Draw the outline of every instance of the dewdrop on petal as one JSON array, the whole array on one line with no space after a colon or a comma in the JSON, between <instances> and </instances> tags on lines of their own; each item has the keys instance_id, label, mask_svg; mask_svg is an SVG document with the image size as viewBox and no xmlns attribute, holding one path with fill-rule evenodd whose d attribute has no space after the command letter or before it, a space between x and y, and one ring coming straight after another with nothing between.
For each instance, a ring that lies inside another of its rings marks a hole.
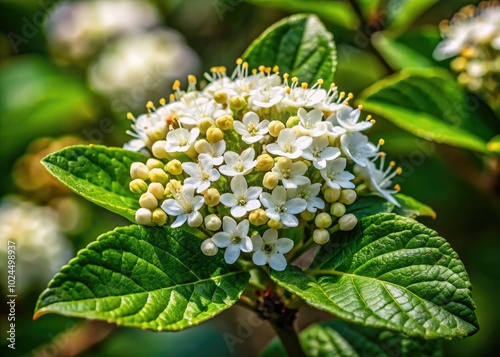
<instances>
[{"instance_id":1,"label":"dewdrop on petal","mask_svg":"<svg viewBox=\"0 0 500 357\"><path fill-rule=\"evenodd\" d=\"M275 173L271 172L267 172L264 177L263 182L263 186L268 189L272 190L273 189L278 185L279 179L277 175Z\"/></svg>"},{"instance_id":2,"label":"dewdrop on petal","mask_svg":"<svg viewBox=\"0 0 500 357\"><path fill-rule=\"evenodd\" d=\"M346 214L340 218L338 223L341 231L349 231L353 229L356 225L358 221L355 215L353 214Z\"/></svg>"},{"instance_id":3,"label":"dewdrop on petal","mask_svg":"<svg viewBox=\"0 0 500 357\"><path fill-rule=\"evenodd\" d=\"M155 168L149 171L149 178L151 182L157 182L162 184L166 184L168 181L168 176L163 169L159 168Z\"/></svg>"},{"instance_id":4,"label":"dewdrop on petal","mask_svg":"<svg viewBox=\"0 0 500 357\"><path fill-rule=\"evenodd\" d=\"M345 205L339 202L333 203L330 209L330 213L334 216L338 217L342 217L345 213L346 212L346 208Z\"/></svg>"},{"instance_id":5,"label":"dewdrop on petal","mask_svg":"<svg viewBox=\"0 0 500 357\"><path fill-rule=\"evenodd\" d=\"M163 185L161 183L157 182L153 182L151 183L150 183L147 189L148 192L154 195L154 196L157 200L161 200L165 198L165 189Z\"/></svg>"},{"instance_id":6,"label":"dewdrop on petal","mask_svg":"<svg viewBox=\"0 0 500 357\"><path fill-rule=\"evenodd\" d=\"M355 191L350 189L345 189L340 192L340 197L338 200L339 202L344 204L347 205L351 205L356 200L357 196L357 195Z\"/></svg>"},{"instance_id":7,"label":"dewdrop on petal","mask_svg":"<svg viewBox=\"0 0 500 357\"><path fill-rule=\"evenodd\" d=\"M203 243L201 245L201 250L203 253L204 254L208 256L213 256L217 254L218 250L217 244L216 246L210 237L209 239L204 240Z\"/></svg>"},{"instance_id":8,"label":"dewdrop on petal","mask_svg":"<svg viewBox=\"0 0 500 357\"><path fill-rule=\"evenodd\" d=\"M140 179L135 179L130 182L129 187L130 191L137 194L141 194L147 191L148 187L148 185L144 180Z\"/></svg>"},{"instance_id":9,"label":"dewdrop on petal","mask_svg":"<svg viewBox=\"0 0 500 357\"><path fill-rule=\"evenodd\" d=\"M165 225L166 221L167 221L168 217L166 213L163 209L159 208L157 208L153 211L152 215L152 219L155 224L159 226L161 226Z\"/></svg>"},{"instance_id":10,"label":"dewdrop on petal","mask_svg":"<svg viewBox=\"0 0 500 357\"><path fill-rule=\"evenodd\" d=\"M220 218L217 215L213 214L209 214L211 215L207 215L204 220L204 224L207 229L213 231L217 231L221 228L222 224L222 222Z\"/></svg>"},{"instance_id":11,"label":"dewdrop on petal","mask_svg":"<svg viewBox=\"0 0 500 357\"><path fill-rule=\"evenodd\" d=\"M257 162L256 169L262 172L266 172L271 170L273 168L274 164L274 160L270 155L266 154L262 154L257 157Z\"/></svg>"},{"instance_id":12,"label":"dewdrop on petal","mask_svg":"<svg viewBox=\"0 0 500 357\"><path fill-rule=\"evenodd\" d=\"M327 213L323 213L325 212L318 214L315 219L315 223L316 227L321 228L327 228L332 224L332 220L331 216Z\"/></svg>"},{"instance_id":13,"label":"dewdrop on petal","mask_svg":"<svg viewBox=\"0 0 500 357\"><path fill-rule=\"evenodd\" d=\"M278 137L281 130L285 129L285 125L280 121L276 120L270 122L268 130L270 135L276 138Z\"/></svg>"},{"instance_id":14,"label":"dewdrop on petal","mask_svg":"<svg viewBox=\"0 0 500 357\"><path fill-rule=\"evenodd\" d=\"M182 169L182 164L179 160L175 159L170 161L169 161L165 167L167 171L168 172L172 175L178 175L182 174L183 170Z\"/></svg>"},{"instance_id":15,"label":"dewdrop on petal","mask_svg":"<svg viewBox=\"0 0 500 357\"><path fill-rule=\"evenodd\" d=\"M330 235L328 231L326 229L322 228L314 230L313 234L313 238L314 242L320 245L322 245L328 243L330 239Z\"/></svg>"},{"instance_id":16,"label":"dewdrop on petal","mask_svg":"<svg viewBox=\"0 0 500 357\"><path fill-rule=\"evenodd\" d=\"M324 192L323 194L325 199L328 203L333 203L338 201L341 195L341 191L343 191L339 188L335 188L327 187Z\"/></svg>"},{"instance_id":17,"label":"dewdrop on petal","mask_svg":"<svg viewBox=\"0 0 500 357\"><path fill-rule=\"evenodd\" d=\"M152 221L152 211L146 208L141 208L136 211L135 218L137 224L142 225L151 225Z\"/></svg>"},{"instance_id":18,"label":"dewdrop on petal","mask_svg":"<svg viewBox=\"0 0 500 357\"><path fill-rule=\"evenodd\" d=\"M207 205L211 207L213 207L220 203L220 194L218 190L214 188L210 188L204 192L204 200Z\"/></svg>"},{"instance_id":19,"label":"dewdrop on petal","mask_svg":"<svg viewBox=\"0 0 500 357\"><path fill-rule=\"evenodd\" d=\"M216 143L224 138L224 135L220 128L215 127L211 127L207 130L206 135L206 137L209 143L210 142L212 144Z\"/></svg>"},{"instance_id":20,"label":"dewdrop on petal","mask_svg":"<svg viewBox=\"0 0 500 357\"><path fill-rule=\"evenodd\" d=\"M269 219L266 214L265 211L261 208L260 208L250 212L249 217L249 222L255 226L259 226L263 225L267 223Z\"/></svg>"},{"instance_id":21,"label":"dewdrop on petal","mask_svg":"<svg viewBox=\"0 0 500 357\"><path fill-rule=\"evenodd\" d=\"M143 163L139 162L133 162L130 168L130 175L132 179L139 179L146 180L148 179L149 171L148 167Z\"/></svg>"},{"instance_id":22,"label":"dewdrop on petal","mask_svg":"<svg viewBox=\"0 0 500 357\"><path fill-rule=\"evenodd\" d=\"M149 192L145 192L147 193L142 194L139 200L139 203L142 208L146 208L150 210L154 210L158 205L158 201L155 196L151 193Z\"/></svg>"}]
</instances>

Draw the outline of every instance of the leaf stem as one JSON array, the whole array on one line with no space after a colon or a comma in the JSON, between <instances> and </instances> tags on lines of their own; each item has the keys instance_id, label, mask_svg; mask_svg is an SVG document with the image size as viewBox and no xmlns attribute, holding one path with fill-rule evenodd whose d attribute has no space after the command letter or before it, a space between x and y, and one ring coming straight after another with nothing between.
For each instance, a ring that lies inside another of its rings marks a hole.
<instances>
[{"instance_id":1,"label":"leaf stem","mask_svg":"<svg viewBox=\"0 0 500 357\"><path fill-rule=\"evenodd\" d=\"M293 325L293 319L289 321L281 319L270 319L269 322L271 326L281 341L288 356L289 357L307 357L301 345L296 331Z\"/></svg>"}]
</instances>

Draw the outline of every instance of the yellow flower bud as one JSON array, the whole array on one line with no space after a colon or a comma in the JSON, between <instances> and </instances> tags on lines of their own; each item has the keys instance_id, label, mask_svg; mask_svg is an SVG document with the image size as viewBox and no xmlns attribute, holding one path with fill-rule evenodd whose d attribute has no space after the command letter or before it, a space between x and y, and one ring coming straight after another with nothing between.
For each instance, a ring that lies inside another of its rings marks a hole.
<instances>
[{"instance_id":1,"label":"yellow flower bud","mask_svg":"<svg viewBox=\"0 0 500 357\"><path fill-rule=\"evenodd\" d=\"M152 158L151 158L147 160L146 165L147 166L149 170L156 168L163 168L164 166L163 162L159 160Z\"/></svg>"},{"instance_id":2,"label":"yellow flower bud","mask_svg":"<svg viewBox=\"0 0 500 357\"><path fill-rule=\"evenodd\" d=\"M141 208L136 211L135 218L136 223L140 225L151 225L152 221L152 214L151 210L145 208Z\"/></svg>"},{"instance_id":3,"label":"yellow flower bud","mask_svg":"<svg viewBox=\"0 0 500 357\"><path fill-rule=\"evenodd\" d=\"M215 92L213 97L214 101L218 103L219 104L226 104L228 99L227 93L223 91L219 91Z\"/></svg>"},{"instance_id":4,"label":"yellow flower bud","mask_svg":"<svg viewBox=\"0 0 500 357\"><path fill-rule=\"evenodd\" d=\"M249 217L249 222L255 226L259 226L263 225L267 223L269 219L266 214L264 210L261 208L255 210L250 212Z\"/></svg>"},{"instance_id":5,"label":"yellow flower bud","mask_svg":"<svg viewBox=\"0 0 500 357\"><path fill-rule=\"evenodd\" d=\"M332 223L332 217L327 213L321 213L317 215L315 219L315 225L319 228L328 228Z\"/></svg>"},{"instance_id":6,"label":"yellow flower bud","mask_svg":"<svg viewBox=\"0 0 500 357\"><path fill-rule=\"evenodd\" d=\"M277 138L278 137L280 132L285 128L285 126L282 122L275 120L273 121L271 121L268 128L269 132L270 135Z\"/></svg>"},{"instance_id":7,"label":"yellow flower bud","mask_svg":"<svg viewBox=\"0 0 500 357\"><path fill-rule=\"evenodd\" d=\"M206 190L204 194L204 200L207 205L211 207L213 207L217 205L220 201L220 194L218 190L214 188L210 188Z\"/></svg>"},{"instance_id":8,"label":"yellow flower bud","mask_svg":"<svg viewBox=\"0 0 500 357\"><path fill-rule=\"evenodd\" d=\"M300 121L300 120L297 116L292 116L287 120L286 125L287 128L291 128L298 125Z\"/></svg>"},{"instance_id":9,"label":"yellow flower bud","mask_svg":"<svg viewBox=\"0 0 500 357\"><path fill-rule=\"evenodd\" d=\"M165 190L164 185L158 182L152 182L149 186L147 190L149 192L154 195L157 200L161 200L165 198L164 192Z\"/></svg>"},{"instance_id":10,"label":"yellow flower bud","mask_svg":"<svg viewBox=\"0 0 500 357\"><path fill-rule=\"evenodd\" d=\"M152 150L152 152L155 157L160 159L167 158L168 155L165 149L166 143L167 143L166 140L159 140L154 143L151 150Z\"/></svg>"},{"instance_id":11,"label":"yellow flower bud","mask_svg":"<svg viewBox=\"0 0 500 357\"><path fill-rule=\"evenodd\" d=\"M155 196L151 193L149 192L145 192L147 193L142 194L139 200L139 203L142 208L146 208L150 210L154 210L158 205L158 201Z\"/></svg>"},{"instance_id":12,"label":"yellow flower bud","mask_svg":"<svg viewBox=\"0 0 500 357\"><path fill-rule=\"evenodd\" d=\"M219 230L222 224L222 222L220 218L216 215L214 214L210 214L205 217L204 222L206 228L212 231L216 231Z\"/></svg>"},{"instance_id":13,"label":"yellow flower bud","mask_svg":"<svg viewBox=\"0 0 500 357\"><path fill-rule=\"evenodd\" d=\"M257 157L257 162L256 169L262 172L270 171L273 167L274 165L274 161L272 157L270 155L266 154L262 154Z\"/></svg>"},{"instance_id":14,"label":"yellow flower bud","mask_svg":"<svg viewBox=\"0 0 500 357\"><path fill-rule=\"evenodd\" d=\"M176 159L169 161L166 166L166 171L173 175L178 175L182 174L183 170L182 169L182 165L180 161Z\"/></svg>"},{"instance_id":15,"label":"yellow flower bud","mask_svg":"<svg viewBox=\"0 0 500 357\"><path fill-rule=\"evenodd\" d=\"M206 135L208 142L212 143L212 144L217 142L223 139L224 135L221 129L215 127L211 127L207 130Z\"/></svg>"},{"instance_id":16,"label":"yellow flower bud","mask_svg":"<svg viewBox=\"0 0 500 357\"><path fill-rule=\"evenodd\" d=\"M322 228L320 229L318 229L314 230L313 234L313 238L314 242L321 245L324 244L328 243L330 239L330 235L328 231L326 229Z\"/></svg>"},{"instance_id":17,"label":"yellow flower bud","mask_svg":"<svg viewBox=\"0 0 500 357\"><path fill-rule=\"evenodd\" d=\"M215 121L212 118L208 117L203 117L205 118L201 118L197 123L197 126L202 134L205 134L209 128L215 125Z\"/></svg>"},{"instance_id":18,"label":"yellow flower bud","mask_svg":"<svg viewBox=\"0 0 500 357\"><path fill-rule=\"evenodd\" d=\"M279 229L283 228L283 225L281 221L271 220L269 220L267 224L269 228Z\"/></svg>"},{"instance_id":19,"label":"yellow flower bud","mask_svg":"<svg viewBox=\"0 0 500 357\"><path fill-rule=\"evenodd\" d=\"M140 179L135 179L130 182L129 187L130 191L137 194L141 193L141 194L147 191L148 187L147 183L144 180Z\"/></svg>"},{"instance_id":20,"label":"yellow flower bud","mask_svg":"<svg viewBox=\"0 0 500 357\"><path fill-rule=\"evenodd\" d=\"M133 162L130 168L130 175L132 179L138 179L147 180L148 178L149 170L147 166L143 163L139 162Z\"/></svg>"},{"instance_id":21,"label":"yellow flower bud","mask_svg":"<svg viewBox=\"0 0 500 357\"><path fill-rule=\"evenodd\" d=\"M343 190L342 190L340 195L339 202L340 202L347 205L353 204L357 197L356 191L349 189L345 189Z\"/></svg>"},{"instance_id":22,"label":"yellow flower bud","mask_svg":"<svg viewBox=\"0 0 500 357\"><path fill-rule=\"evenodd\" d=\"M344 231L349 231L353 229L357 224L358 220L354 214L346 214L340 218L338 223L341 230Z\"/></svg>"},{"instance_id":23,"label":"yellow flower bud","mask_svg":"<svg viewBox=\"0 0 500 357\"><path fill-rule=\"evenodd\" d=\"M230 99L230 106L231 110L238 111L242 110L243 109L247 106L247 102L245 98L241 96L235 96Z\"/></svg>"},{"instance_id":24,"label":"yellow flower bud","mask_svg":"<svg viewBox=\"0 0 500 357\"><path fill-rule=\"evenodd\" d=\"M337 202L340 197L341 193L341 189L340 188L336 189L329 187L327 188L326 188L323 194L326 201L330 203L332 203Z\"/></svg>"},{"instance_id":25,"label":"yellow flower bud","mask_svg":"<svg viewBox=\"0 0 500 357\"><path fill-rule=\"evenodd\" d=\"M149 128L146 130L146 134L149 140L153 143L159 140L164 140L166 137L167 131L166 126L163 128L155 127Z\"/></svg>"},{"instance_id":26,"label":"yellow flower bud","mask_svg":"<svg viewBox=\"0 0 500 357\"><path fill-rule=\"evenodd\" d=\"M168 180L168 176L166 172L162 169L160 168L155 168L149 171L149 178L151 182L158 182L162 184L166 184Z\"/></svg>"},{"instance_id":27,"label":"yellow flower bud","mask_svg":"<svg viewBox=\"0 0 500 357\"><path fill-rule=\"evenodd\" d=\"M203 242L201 245L201 250L203 253L204 254L208 256L213 256L217 254L218 250L217 244L216 246L213 241L209 238L204 241Z\"/></svg>"},{"instance_id":28,"label":"yellow flower bud","mask_svg":"<svg viewBox=\"0 0 500 357\"><path fill-rule=\"evenodd\" d=\"M279 181L279 179L277 175L275 173L271 172L267 172L264 177L263 182L263 186L266 188L271 190L274 189L277 185Z\"/></svg>"},{"instance_id":29,"label":"yellow flower bud","mask_svg":"<svg viewBox=\"0 0 500 357\"><path fill-rule=\"evenodd\" d=\"M337 203L333 203L330 209L330 212L333 216L340 217L344 215L346 211L345 205L339 202L335 202Z\"/></svg>"},{"instance_id":30,"label":"yellow flower bud","mask_svg":"<svg viewBox=\"0 0 500 357\"><path fill-rule=\"evenodd\" d=\"M234 118L230 115L224 115L216 119L216 125L222 130L228 130L233 128Z\"/></svg>"},{"instance_id":31,"label":"yellow flower bud","mask_svg":"<svg viewBox=\"0 0 500 357\"><path fill-rule=\"evenodd\" d=\"M300 217L306 221L310 221L314 219L315 217L315 213L310 212L306 210L302 212L301 211Z\"/></svg>"},{"instance_id":32,"label":"yellow flower bud","mask_svg":"<svg viewBox=\"0 0 500 357\"><path fill-rule=\"evenodd\" d=\"M152 215L152 219L155 224L159 226L161 226L165 225L166 222L168 217L165 211L162 211L164 210L160 208L156 208L153 212Z\"/></svg>"}]
</instances>

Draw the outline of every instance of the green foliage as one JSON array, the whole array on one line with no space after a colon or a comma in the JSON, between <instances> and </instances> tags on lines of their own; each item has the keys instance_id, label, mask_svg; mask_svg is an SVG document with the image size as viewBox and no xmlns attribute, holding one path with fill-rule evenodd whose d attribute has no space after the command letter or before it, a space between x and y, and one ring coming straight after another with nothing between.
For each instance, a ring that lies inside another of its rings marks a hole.
<instances>
[{"instance_id":1,"label":"green foliage","mask_svg":"<svg viewBox=\"0 0 500 357\"><path fill-rule=\"evenodd\" d=\"M135 212L139 207L137 195L129 191L130 176L129 172L132 162L145 162L147 158L144 155L119 148L111 148L103 146L92 146L78 145L63 149L47 156L41 161L47 170L72 190L87 199L113 212L123 216L134 222Z\"/></svg>"},{"instance_id":2,"label":"green foliage","mask_svg":"<svg viewBox=\"0 0 500 357\"><path fill-rule=\"evenodd\" d=\"M425 139L460 147L484 153L487 152L486 141L495 133L482 120L483 113L477 108L469 108L468 98L465 92L447 72L439 69L420 69L414 68L383 79L368 88L360 95L359 102L363 104L366 110L386 118L398 126L416 135ZM480 105L476 98L475 105Z\"/></svg>"},{"instance_id":3,"label":"green foliage","mask_svg":"<svg viewBox=\"0 0 500 357\"><path fill-rule=\"evenodd\" d=\"M297 76L301 82L307 82L312 83L321 78L328 84L332 82L337 62L335 45L332 34L326 30L321 22L316 16L293 15L275 24L269 28L249 46L243 55L243 59L249 62L250 68L255 68L261 65L270 66L279 65L281 73L288 73L292 76Z\"/></svg>"},{"instance_id":4,"label":"green foliage","mask_svg":"<svg viewBox=\"0 0 500 357\"><path fill-rule=\"evenodd\" d=\"M421 216L427 216L436 219L436 214L432 208L420 202L409 196L402 194L397 194L394 196L400 205L400 207L395 207L393 212L399 215L407 217L414 218Z\"/></svg>"},{"instance_id":5,"label":"green foliage","mask_svg":"<svg viewBox=\"0 0 500 357\"><path fill-rule=\"evenodd\" d=\"M272 271L272 278L285 289L296 294L311 306L331 313L343 319L367 326L384 328L414 337L422 337L427 339L438 338L464 337L477 332L478 326L474 312L475 306L471 296L471 284L462 262L446 241L431 230L411 219L389 214L380 214L361 219L353 231L341 233L333 240L319 250L311 266L312 272L308 274L295 267L289 266L282 272Z\"/></svg>"},{"instance_id":6,"label":"green foliage","mask_svg":"<svg viewBox=\"0 0 500 357\"><path fill-rule=\"evenodd\" d=\"M417 1L409 0L390 0L386 6L388 18L390 28L401 32L409 26L413 22L423 13L440 0L421 0Z\"/></svg>"},{"instance_id":7,"label":"green foliage","mask_svg":"<svg viewBox=\"0 0 500 357\"><path fill-rule=\"evenodd\" d=\"M104 234L84 249L55 276L44 293L40 296L36 309L35 318L47 313L54 313L70 316L104 320L121 325L146 329L175 331L184 329L212 318L235 303L245 288L249 279L249 274L232 265L225 264L222 253L214 257L207 257L200 251L200 240L185 232L168 228L129 226Z\"/></svg>"},{"instance_id":8,"label":"green foliage","mask_svg":"<svg viewBox=\"0 0 500 357\"><path fill-rule=\"evenodd\" d=\"M347 357L369 356L372 357L389 357L393 356L408 357L442 357L442 351L440 341L429 341L413 339L401 334L378 329L355 325L350 324L343 321L336 320L313 325L301 332L300 339L305 352L308 357L328 357L332 356ZM284 355L284 349L277 339L275 340L262 352L261 357L267 357L280 356Z\"/></svg>"},{"instance_id":9,"label":"green foliage","mask_svg":"<svg viewBox=\"0 0 500 357\"><path fill-rule=\"evenodd\" d=\"M347 213L355 214L358 219L380 213L389 213L393 212L406 217L415 218L419 216L428 216L435 218L436 214L432 208L418 201L411 197L401 194L395 194L394 196L401 206L397 207L392 203L377 195L372 194L368 195L362 195L351 205L347 206Z\"/></svg>"}]
</instances>

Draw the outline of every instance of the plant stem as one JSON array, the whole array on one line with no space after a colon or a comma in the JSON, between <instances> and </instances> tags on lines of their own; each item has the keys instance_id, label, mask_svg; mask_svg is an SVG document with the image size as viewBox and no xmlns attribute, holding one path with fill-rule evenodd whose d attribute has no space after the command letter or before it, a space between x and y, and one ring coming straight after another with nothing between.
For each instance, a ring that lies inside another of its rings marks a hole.
<instances>
[{"instance_id":1,"label":"plant stem","mask_svg":"<svg viewBox=\"0 0 500 357\"><path fill-rule=\"evenodd\" d=\"M294 320L288 321L282 319L278 320L270 319L269 321L273 329L281 341L288 356L289 357L306 357L306 355L302 348L297 334L293 325Z\"/></svg>"}]
</instances>

